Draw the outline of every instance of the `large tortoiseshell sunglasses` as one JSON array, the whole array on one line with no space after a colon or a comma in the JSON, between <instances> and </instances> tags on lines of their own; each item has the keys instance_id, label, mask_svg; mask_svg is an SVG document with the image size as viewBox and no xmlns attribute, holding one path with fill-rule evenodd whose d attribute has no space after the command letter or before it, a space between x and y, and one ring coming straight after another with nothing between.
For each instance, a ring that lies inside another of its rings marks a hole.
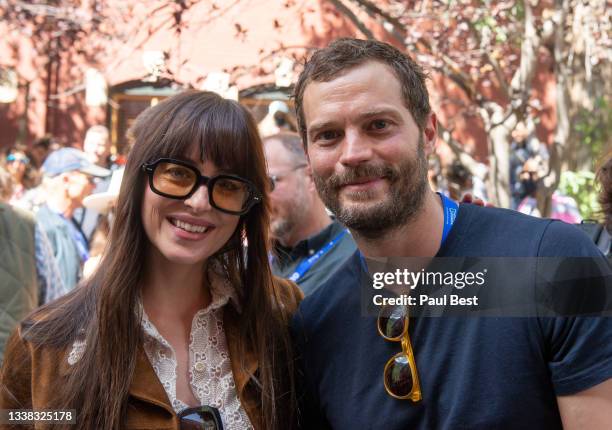
<instances>
[{"instance_id":1,"label":"large tortoiseshell sunglasses","mask_svg":"<svg viewBox=\"0 0 612 430\"><path fill-rule=\"evenodd\" d=\"M168 158L161 158L153 162L143 164L142 168L148 175L150 188L156 194L173 199L188 199L202 185L206 185L211 206L223 212L235 215L244 215L256 204L262 202L262 195L252 182L237 175L222 174L211 177L203 176L196 167L184 161Z\"/></svg>"}]
</instances>

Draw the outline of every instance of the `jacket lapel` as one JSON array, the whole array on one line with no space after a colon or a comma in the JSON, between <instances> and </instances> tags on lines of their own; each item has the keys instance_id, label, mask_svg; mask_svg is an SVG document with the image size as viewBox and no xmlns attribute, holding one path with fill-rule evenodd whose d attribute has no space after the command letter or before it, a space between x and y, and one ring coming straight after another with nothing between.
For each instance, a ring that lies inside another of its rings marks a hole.
<instances>
[{"instance_id":1,"label":"jacket lapel","mask_svg":"<svg viewBox=\"0 0 612 430\"><path fill-rule=\"evenodd\" d=\"M171 414L175 414L166 393L148 359L141 345L139 346L135 371L129 390L129 395L140 400L156 405L165 409Z\"/></svg>"}]
</instances>

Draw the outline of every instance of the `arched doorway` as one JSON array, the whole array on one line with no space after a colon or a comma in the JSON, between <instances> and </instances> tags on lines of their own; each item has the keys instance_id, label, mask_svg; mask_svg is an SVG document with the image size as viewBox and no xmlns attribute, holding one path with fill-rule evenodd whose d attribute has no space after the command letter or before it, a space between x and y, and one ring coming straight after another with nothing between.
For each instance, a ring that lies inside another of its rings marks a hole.
<instances>
[{"instance_id":1,"label":"arched doorway","mask_svg":"<svg viewBox=\"0 0 612 430\"><path fill-rule=\"evenodd\" d=\"M114 153L119 154L126 154L128 150L128 145L127 132L133 123L136 117L147 108L153 106L162 100L184 90L183 86L176 82L165 79L154 82L148 82L140 80L129 81L112 87L109 92L108 115L110 119L110 131L112 144Z\"/></svg>"}]
</instances>

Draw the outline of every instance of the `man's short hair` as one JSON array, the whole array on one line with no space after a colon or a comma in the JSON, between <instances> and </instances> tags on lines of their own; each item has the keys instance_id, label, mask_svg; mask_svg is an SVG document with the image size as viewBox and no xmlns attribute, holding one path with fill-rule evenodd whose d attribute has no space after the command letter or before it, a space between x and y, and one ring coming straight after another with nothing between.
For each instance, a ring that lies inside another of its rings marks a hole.
<instances>
[{"instance_id":1,"label":"man's short hair","mask_svg":"<svg viewBox=\"0 0 612 430\"><path fill-rule=\"evenodd\" d=\"M33 142L33 147L38 147L46 151L50 149L53 142L53 140L51 136L47 135L37 139Z\"/></svg>"},{"instance_id":2,"label":"man's short hair","mask_svg":"<svg viewBox=\"0 0 612 430\"><path fill-rule=\"evenodd\" d=\"M428 92L426 85L427 75L417 63L408 56L394 47L384 42L373 40L363 40L351 38L340 38L331 43L328 47L317 50L306 63L302 72L299 77L294 90L295 105L299 131L305 146L307 142L307 137L303 106L303 98L305 89L310 82L328 82L337 78L348 71L369 61L377 61L387 65L391 68L399 81L402 88L402 93L405 105L411 113L419 129L424 129L427 117L431 111Z\"/></svg>"},{"instance_id":3,"label":"man's short hair","mask_svg":"<svg viewBox=\"0 0 612 430\"><path fill-rule=\"evenodd\" d=\"M282 132L272 135L268 136L263 139L264 144L265 144L271 141L279 141L283 146L290 154L292 158L296 165L303 164L307 164L308 162L306 154L304 150L300 136L296 133L290 132Z\"/></svg>"}]
</instances>

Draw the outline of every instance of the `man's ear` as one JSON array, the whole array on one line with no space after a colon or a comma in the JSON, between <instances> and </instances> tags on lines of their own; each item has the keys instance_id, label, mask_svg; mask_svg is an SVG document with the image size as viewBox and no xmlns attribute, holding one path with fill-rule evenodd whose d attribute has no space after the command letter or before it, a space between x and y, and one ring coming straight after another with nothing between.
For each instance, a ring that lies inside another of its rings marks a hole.
<instances>
[{"instance_id":1,"label":"man's ear","mask_svg":"<svg viewBox=\"0 0 612 430\"><path fill-rule=\"evenodd\" d=\"M305 172L306 179L308 182L308 189L311 191L317 192L316 189L312 175L312 170L310 164L308 164L304 169L304 174Z\"/></svg>"},{"instance_id":2,"label":"man's ear","mask_svg":"<svg viewBox=\"0 0 612 430\"><path fill-rule=\"evenodd\" d=\"M61 181L64 183L70 183L72 178L71 172L65 172L67 173L62 173L60 176Z\"/></svg>"},{"instance_id":3,"label":"man's ear","mask_svg":"<svg viewBox=\"0 0 612 430\"><path fill-rule=\"evenodd\" d=\"M427 117L425 125L423 130L425 151L426 156L433 154L435 149L437 136L437 118L435 113L431 112Z\"/></svg>"}]
</instances>

